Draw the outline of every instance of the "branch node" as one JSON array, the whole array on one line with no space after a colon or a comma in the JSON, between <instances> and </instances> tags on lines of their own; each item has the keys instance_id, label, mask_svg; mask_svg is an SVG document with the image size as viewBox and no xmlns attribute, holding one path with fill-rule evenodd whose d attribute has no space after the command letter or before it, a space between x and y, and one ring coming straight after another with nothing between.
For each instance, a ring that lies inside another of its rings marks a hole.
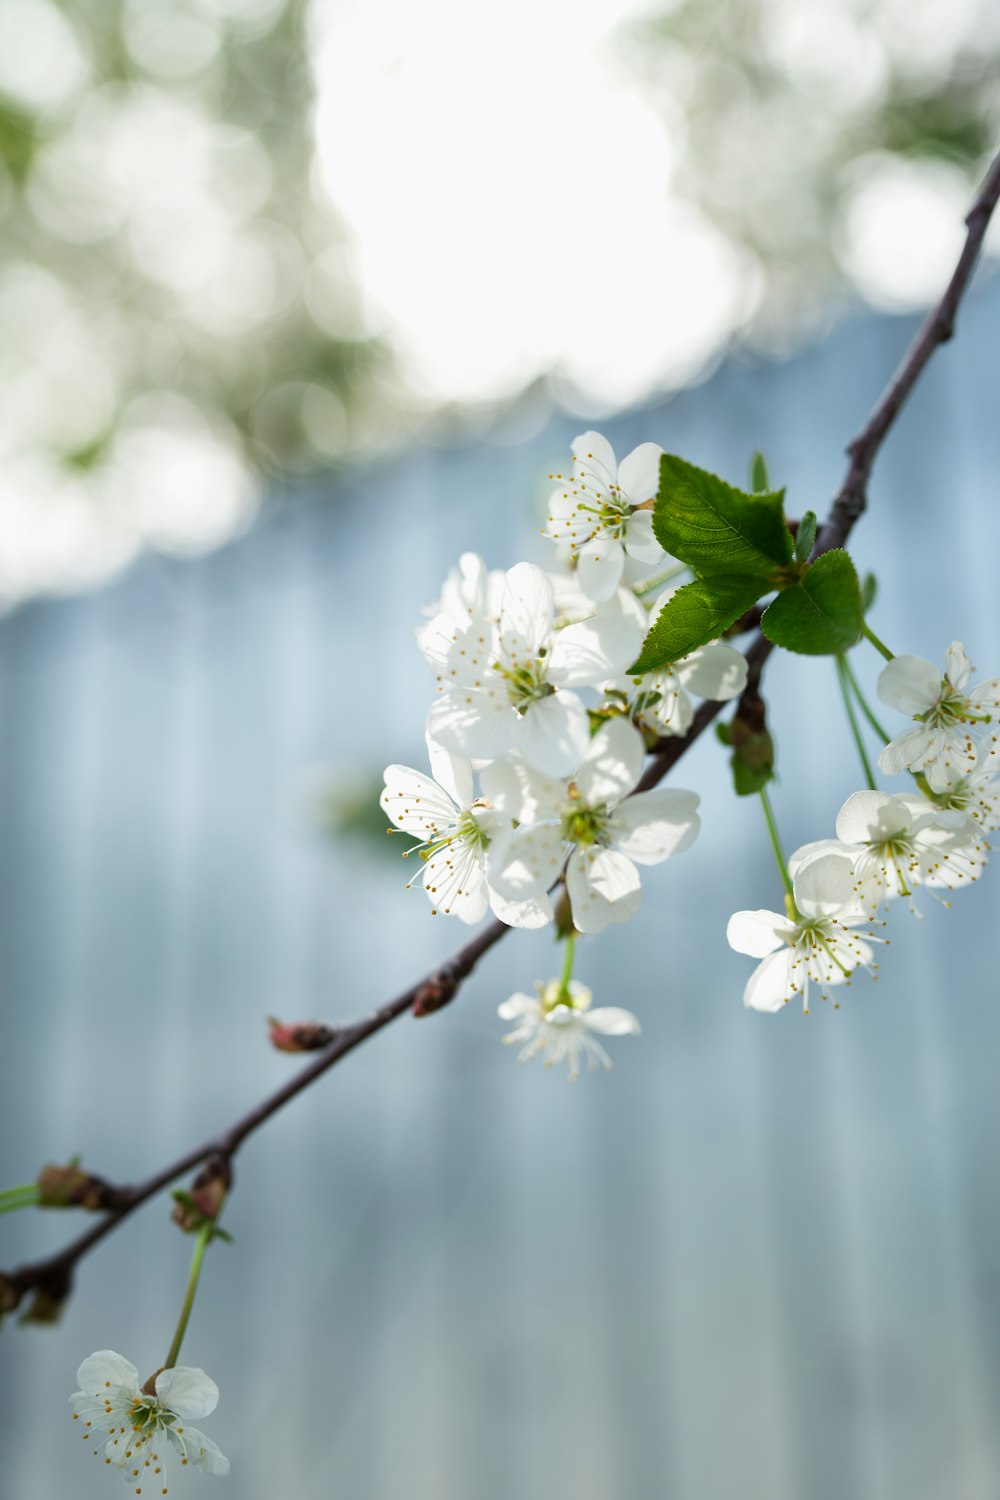
<instances>
[{"instance_id":1,"label":"branch node","mask_svg":"<svg viewBox=\"0 0 1000 1500\"><path fill-rule=\"evenodd\" d=\"M422 983L415 993L411 1008L414 1018L422 1018L432 1014L445 1007L454 997L465 974L461 965L454 962L448 962Z\"/></svg>"}]
</instances>

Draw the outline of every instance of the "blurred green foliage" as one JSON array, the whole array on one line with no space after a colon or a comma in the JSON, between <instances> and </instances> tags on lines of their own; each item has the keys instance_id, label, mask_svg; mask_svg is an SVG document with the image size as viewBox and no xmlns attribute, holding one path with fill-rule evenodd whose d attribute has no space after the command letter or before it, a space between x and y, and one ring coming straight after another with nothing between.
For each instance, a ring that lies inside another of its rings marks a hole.
<instances>
[{"instance_id":1,"label":"blurred green foliage","mask_svg":"<svg viewBox=\"0 0 1000 1500\"><path fill-rule=\"evenodd\" d=\"M935 0L704 0L681 0L626 31L623 53L679 144L673 186L705 215L743 257L755 285L748 321L752 339L781 350L821 325L853 287L870 293L856 241L855 216L880 194L889 214L899 196L920 188L949 196L957 208L966 202L1000 138L1000 14L992 0L970 0L969 6L944 6ZM875 286L877 300L893 301L893 288Z\"/></svg>"}]
</instances>

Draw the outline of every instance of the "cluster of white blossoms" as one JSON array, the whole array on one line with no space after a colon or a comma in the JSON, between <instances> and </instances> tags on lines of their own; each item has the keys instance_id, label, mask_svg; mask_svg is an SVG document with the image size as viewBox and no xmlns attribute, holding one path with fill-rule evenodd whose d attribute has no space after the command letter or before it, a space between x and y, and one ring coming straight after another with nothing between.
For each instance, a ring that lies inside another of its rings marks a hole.
<instances>
[{"instance_id":1,"label":"cluster of white blossoms","mask_svg":"<svg viewBox=\"0 0 1000 1500\"><path fill-rule=\"evenodd\" d=\"M554 921L553 888L563 884L573 931L590 935L633 918L643 900L639 870L689 849L699 830L697 795L671 787L637 791L648 746L660 737L685 734L693 715L690 693L719 701L738 697L747 681L742 653L721 642L707 645L674 666L638 678L627 673L656 614L673 591L666 580L682 570L653 536L651 507L658 483L660 447L644 443L618 465L609 443L593 431L574 441L572 474L553 476L559 487L550 499L546 534L556 545L557 568L548 571L524 561L504 572L490 571L479 556L464 554L417 634L419 649L435 673L437 690L426 718L429 770L389 765L380 804L396 828L419 841L406 853L421 863L410 884L421 884L435 911L475 924L489 911L509 925L536 929ZM566 1059L574 1075L582 1048L592 1060L607 1060L591 1037L609 1011L589 1011L589 993L566 982L539 986L539 1001L514 996L501 1012L517 1016L522 1058Z\"/></svg>"},{"instance_id":2,"label":"cluster of white blossoms","mask_svg":"<svg viewBox=\"0 0 1000 1500\"><path fill-rule=\"evenodd\" d=\"M914 723L887 743L878 760L885 775L911 774L914 789L892 794L871 788L849 796L836 819L836 837L800 847L789 859L786 912L742 911L731 917L726 934L733 949L762 960L745 987L744 1003L752 1009L774 1012L798 995L808 1011L811 985L826 999L829 989L848 983L856 969L876 970L872 944L888 941L871 929L876 920L883 927L892 904L905 897L913 911L915 891L950 892L975 882L990 853L984 834L1000 827L1000 740L991 728L1000 718L1000 678L966 689L973 670L963 645L955 641L948 650L944 672L920 657L893 656L877 682L880 700L907 715Z\"/></svg>"},{"instance_id":3,"label":"cluster of white blossoms","mask_svg":"<svg viewBox=\"0 0 1000 1500\"><path fill-rule=\"evenodd\" d=\"M178 1367L160 1370L154 1380L140 1387L138 1369L113 1350L100 1350L85 1359L77 1371L79 1390L70 1397L73 1418L81 1424L83 1439L106 1464L117 1467L137 1495L145 1493L168 1494L166 1476L168 1455L177 1456L182 1467L193 1466L210 1475L226 1475L230 1464L211 1439L189 1424L189 1419L201 1419L214 1411L220 1395L216 1384L201 1369Z\"/></svg>"}]
</instances>

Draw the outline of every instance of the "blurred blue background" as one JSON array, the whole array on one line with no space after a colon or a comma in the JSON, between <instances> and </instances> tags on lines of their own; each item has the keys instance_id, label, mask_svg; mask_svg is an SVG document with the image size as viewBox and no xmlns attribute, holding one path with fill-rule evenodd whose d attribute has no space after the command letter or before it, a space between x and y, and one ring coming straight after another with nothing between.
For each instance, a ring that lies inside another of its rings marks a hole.
<instances>
[{"instance_id":1,"label":"blurred blue background","mask_svg":"<svg viewBox=\"0 0 1000 1500\"><path fill-rule=\"evenodd\" d=\"M482 963L451 1008L419 1024L405 1019L364 1047L245 1146L226 1220L237 1244L212 1250L182 1358L216 1377L223 1399L205 1428L232 1459L231 1491L245 1500L325 1496L465 1500L671 1496L671 1500L985 1500L1000 1492L1000 1216L996 1205L998 872L919 922L897 912L879 983L857 982L840 1011L751 1015L740 1004L751 963L725 947L725 921L735 908L777 905L779 893L756 803L731 798L723 749L707 735L674 776L703 795L704 833L690 854L650 872L641 917L581 946L577 971L602 1003L636 1010L644 1036L614 1044L615 1072L571 1086L501 1047L497 1003L555 971L551 936L515 933ZM132 1180L226 1124L297 1065L267 1048L263 1016L350 1018L402 987L462 941L370 841L327 834L317 813L330 784L357 785L387 761L419 762L431 680L411 638L419 614L461 549L480 550L494 567L549 559L538 533L545 478L582 422L560 417L527 441L410 451L332 483L278 493L247 535L196 561L149 556L92 595L30 603L0 622L0 939L4 1002L0 1183L19 1182L74 1151L112 1180ZM939 659L952 637L965 640L982 676L997 671L1000 284L971 296L955 342L937 357L880 459L854 554L882 581L874 624L893 648ZM843 472L842 444L859 427L915 326L909 319L860 316L785 366L735 356L698 389L601 425L620 453L649 438L740 483L755 446L789 490L789 513L825 508ZM5 1496L100 1496L116 1483L84 1461L65 1406L79 1360L98 1347L116 1347L145 1372L164 1357L191 1249L154 1201L86 1261L60 1328L3 1328L0 1401ZM778 657L766 675L782 778L774 799L788 846L829 833L838 807L859 782L829 662ZM81 1221L20 1213L2 1221L2 1265L55 1248ZM858 671L873 686L880 662L859 648Z\"/></svg>"}]
</instances>

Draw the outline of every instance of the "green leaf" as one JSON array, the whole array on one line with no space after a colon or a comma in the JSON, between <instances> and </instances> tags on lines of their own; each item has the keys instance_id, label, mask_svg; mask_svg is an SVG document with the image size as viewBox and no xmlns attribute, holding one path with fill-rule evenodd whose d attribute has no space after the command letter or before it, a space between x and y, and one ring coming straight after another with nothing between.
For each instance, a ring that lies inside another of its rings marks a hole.
<instances>
[{"instance_id":1,"label":"green leaf","mask_svg":"<svg viewBox=\"0 0 1000 1500\"><path fill-rule=\"evenodd\" d=\"M761 493L768 492L770 488L767 464L763 454L759 451L755 451L752 456L749 467L749 484L751 492Z\"/></svg>"},{"instance_id":2,"label":"green leaf","mask_svg":"<svg viewBox=\"0 0 1000 1500\"><path fill-rule=\"evenodd\" d=\"M866 614L871 610L877 594L877 580L874 573L868 572L862 581L861 588L863 608Z\"/></svg>"},{"instance_id":3,"label":"green leaf","mask_svg":"<svg viewBox=\"0 0 1000 1500\"><path fill-rule=\"evenodd\" d=\"M765 611L761 623L762 632L775 644L802 654L836 654L854 645L861 635L864 618L860 586L853 562L845 551L837 549L824 554L811 564L799 583L784 590Z\"/></svg>"},{"instance_id":4,"label":"green leaf","mask_svg":"<svg viewBox=\"0 0 1000 1500\"><path fill-rule=\"evenodd\" d=\"M639 675L669 665L700 646L716 639L770 589L768 583L757 576L723 575L689 583L676 591L661 610L646 638L639 658L629 670L630 675Z\"/></svg>"},{"instance_id":5,"label":"green leaf","mask_svg":"<svg viewBox=\"0 0 1000 1500\"><path fill-rule=\"evenodd\" d=\"M800 563L807 562L814 546L817 532L817 518L815 512L810 510L805 513L801 519L795 541L794 550L795 560Z\"/></svg>"},{"instance_id":6,"label":"green leaf","mask_svg":"<svg viewBox=\"0 0 1000 1500\"><path fill-rule=\"evenodd\" d=\"M783 516L783 492L747 495L713 475L671 455L663 455L660 464L660 485L653 512L653 529L662 547L701 576L730 575L755 575L780 586L782 572L793 565L793 542Z\"/></svg>"}]
</instances>

